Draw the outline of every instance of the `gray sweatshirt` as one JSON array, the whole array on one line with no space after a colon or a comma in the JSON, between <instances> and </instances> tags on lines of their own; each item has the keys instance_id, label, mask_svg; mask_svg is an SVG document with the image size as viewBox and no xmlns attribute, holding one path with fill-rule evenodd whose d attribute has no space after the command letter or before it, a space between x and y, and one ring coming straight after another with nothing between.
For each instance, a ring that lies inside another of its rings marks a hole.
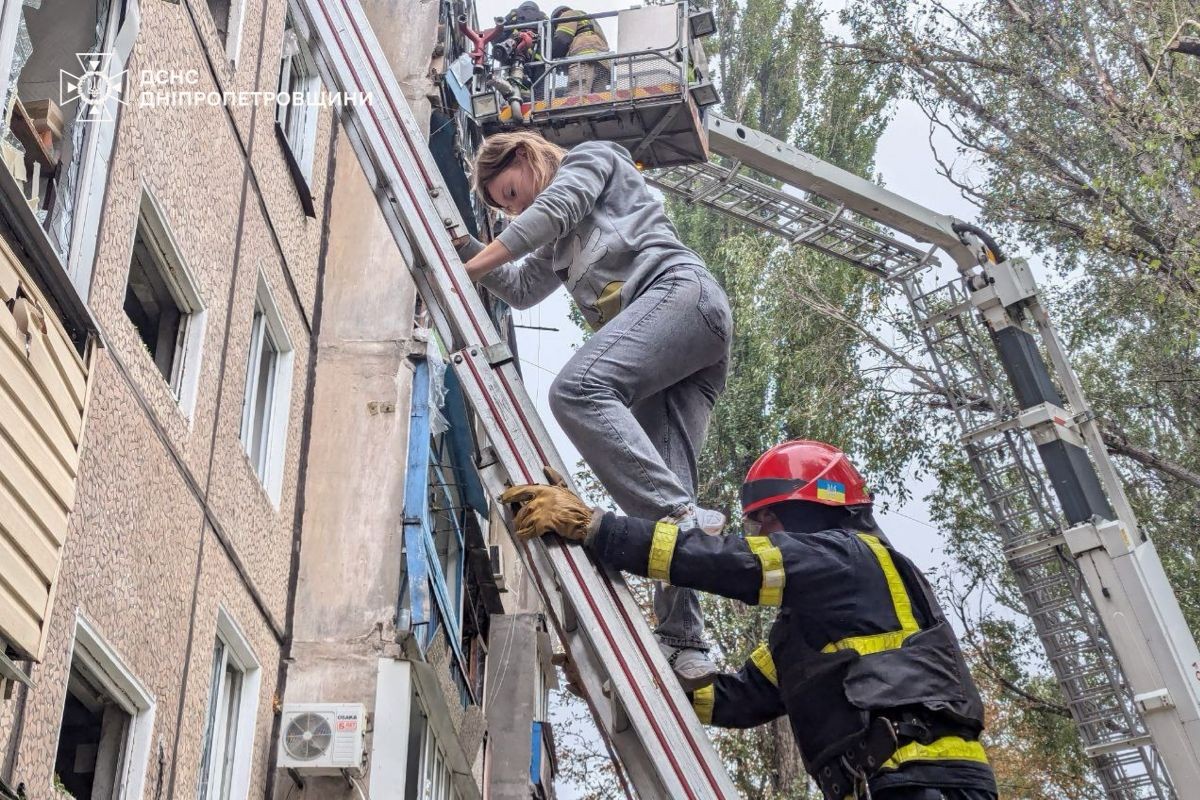
<instances>
[{"instance_id":1,"label":"gray sweatshirt","mask_svg":"<svg viewBox=\"0 0 1200 800\"><path fill-rule=\"evenodd\" d=\"M512 253L514 261L528 255L523 264L509 263L498 267L481 280L481 284L515 308L528 308L548 296L564 283L590 325L596 330L609 321L670 267L683 264L702 266L701 257L681 243L660 201L653 197L626 149L614 143L594 141L577 145L568 152L553 179L524 212L517 216L497 238ZM466 261L484 247L474 238L459 248L459 256Z\"/></svg>"}]
</instances>

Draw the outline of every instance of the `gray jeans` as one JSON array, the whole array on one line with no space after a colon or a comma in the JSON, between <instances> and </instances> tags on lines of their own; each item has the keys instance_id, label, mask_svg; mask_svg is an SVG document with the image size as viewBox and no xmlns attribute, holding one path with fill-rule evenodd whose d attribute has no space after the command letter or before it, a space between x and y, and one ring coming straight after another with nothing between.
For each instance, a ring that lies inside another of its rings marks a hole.
<instances>
[{"instance_id":1,"label":"gray jeans","mask_svg":"<svg viewBox=\"0 0 1200 800\"><path fill-rule=\"evenodd\" d=\"M558 422L621 509L630 516L656 520L679 511L696 500L697 464L714 404L726 383L732 323L727 297L711 275L702 267L675 267L661 276L583 345L568 362L550 388L549 403ZM694 590L656 584L654 608L658 623L655 633L662 642L675 646L706 648L698 596Z\"/></svg>"}]
</instances>

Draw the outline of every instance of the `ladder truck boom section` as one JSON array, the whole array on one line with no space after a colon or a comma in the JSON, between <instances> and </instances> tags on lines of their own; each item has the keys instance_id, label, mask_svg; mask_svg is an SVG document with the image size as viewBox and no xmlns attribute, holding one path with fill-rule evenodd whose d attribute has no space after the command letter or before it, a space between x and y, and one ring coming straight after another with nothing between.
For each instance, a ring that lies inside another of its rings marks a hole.
<instances>
[{"instance_id":1,"label":"ladder truck boom section","mask_svg":"<svg viewBox=\"0 0 1200 800\"><path fill-rule=\"evenodd\" d=\"M1102 439L1101 432L1024 260L1006 257L983 231L927 208L730 119L711 114L707 118L707 143L726 163L676 165L651 172L650 180L668 191L864 269L898 287L908 301L939 386L961 425L962 441L1005 546L1006 557L1101 782L1111 798L1173 798L1200 779L1200 656L1150 538L1140 530ZM779 180L808 197L768 186L742 173L747 168ZM935 250L946 252L958 271L939 280ZM933 247L925 251L891 235L880 226Z\"/></svg>"}]
</instances>

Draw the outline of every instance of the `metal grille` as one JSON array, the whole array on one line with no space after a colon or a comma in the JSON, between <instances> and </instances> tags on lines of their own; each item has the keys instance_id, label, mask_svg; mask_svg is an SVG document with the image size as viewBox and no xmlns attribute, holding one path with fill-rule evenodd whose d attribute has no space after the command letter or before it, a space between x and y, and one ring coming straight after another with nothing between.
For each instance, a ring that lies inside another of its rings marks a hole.
<instances>
[{"instance_id":1,"label":"metal grille","mask_svg":"<svg viewBox=\"0 0 1200 800\"><path fill-rule=\"evenodd\" d=\"M913 274L900 281L943 391L960 424L968 455L1000 533L1008 562L1092 762L1109 797L1115 800L1169 799L1175 796L1164 768L1146 730L1078 566L1058 537L1064 522L1028 432L1016 424L1017 408L983 326L979 323L960 279L925 292Z\"/></svg>"},{"instance_id":2,"label":"metal grille","mask_svg":"<svg viewBox=\"0 0 1200 800\"><path fill-rule=\"evenodd\" d=\"M652 52L629 54L604 53L553 64L546 71L534 93L542 102L535 106L535 113L567 111L585 106L589 108L626 105L644 101L679 99L686 90L686 77L681 63L660 53Z\"/></svg>"},{"instance_id":3,"label":"metal grille","mask_svg":"<svg viewBox=\"0 0 1200 800\"><path fill-rule=\"evenodd\" d=\"M646 172L647 181L660 188L773 233L794 244L806 246L884 277L892 277L912 271L932 262L930 253L898 240L855 220L854 215L843 207L829 208L783 192L742 174L740 164L728 167L709 162L677 166Z\"/></svg>"}]
</instances>

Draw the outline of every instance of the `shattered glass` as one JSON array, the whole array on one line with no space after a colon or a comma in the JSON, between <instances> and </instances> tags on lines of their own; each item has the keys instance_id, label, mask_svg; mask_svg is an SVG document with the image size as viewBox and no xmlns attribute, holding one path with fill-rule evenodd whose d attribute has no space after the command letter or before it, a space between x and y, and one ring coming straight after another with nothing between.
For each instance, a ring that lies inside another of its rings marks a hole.
<instances>
[{"instance_id":1,"label":"shattered glass","mask_svg":"<svg viewBox=\"0 0 1200 800\"><path fill-rule=\"evenodd\" d=\"M56 249L65 261L70 244L73 220L82 165L84 142L90 126L81 122L81 118L90 108L83 102L77 104L75 117L70 124L70 160L62 174L57 190L55 202L51 210L47 232ZM95 53L102 51L106 25L108 18L109 0L99 0L96 4L96 19L95 40L89 52ZM41 0L33 0L40 4Z\"/></svg>"},{"instance_id":2,"label":"shattered glass","mask_svg":"<svg viewBox=\"0 0 1200 800\"><path fill-rule=\"evenodd\" d=\"M445 381L447 366L446 362L439 356L431 356L428 360L430 368L430 401L431 405L430 424L431 434L437 436L449 429L450 423L441 411L445 405L447 391Z\"/></svg>"},{"instance_id":3,"label":"shattered glass","mask_svg":"<svg viewBox=\"0 0 1200 800\"><path fill-rule=\"evenodd\" d=\"M33 52L33 46L23 12L18 17L18 26L14 49L14 56L10 66L9 81L3 105L4 114L0 124L4 132L0 138L0 155L5 165L18 181L23 182L28 178L25 166L25 149L12 132L8 122L15 101L17 84L20 74ZM41 0L24 0L23 5L37 9L41 5Z\"/></svg>"}]
</instances>

